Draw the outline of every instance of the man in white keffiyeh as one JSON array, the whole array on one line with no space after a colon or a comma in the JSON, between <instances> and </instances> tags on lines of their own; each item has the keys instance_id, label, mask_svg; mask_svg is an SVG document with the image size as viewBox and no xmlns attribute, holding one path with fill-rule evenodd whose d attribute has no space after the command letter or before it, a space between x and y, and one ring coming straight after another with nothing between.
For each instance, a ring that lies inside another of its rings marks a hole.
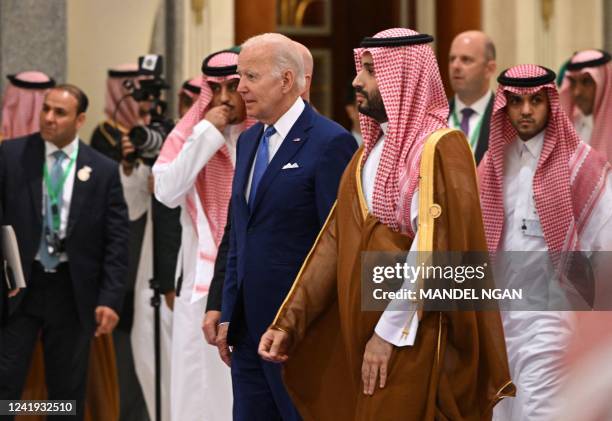
<instances>
[{"instance_id":1,"label":"man in white keffiyeh","mask_svg":"<svg viewBox=\"0 0 612 421\"><path fill-rule=\"evenodd\" d=\"M585 50L574 54L567 65L567 70L564 76L559 92L561 105L572 121L582 141L586 143L606 156L609 162L612 162L612 120L610 116L612 112L612 63L610 53L600 50Z\"/></svg>"}]
</instances>

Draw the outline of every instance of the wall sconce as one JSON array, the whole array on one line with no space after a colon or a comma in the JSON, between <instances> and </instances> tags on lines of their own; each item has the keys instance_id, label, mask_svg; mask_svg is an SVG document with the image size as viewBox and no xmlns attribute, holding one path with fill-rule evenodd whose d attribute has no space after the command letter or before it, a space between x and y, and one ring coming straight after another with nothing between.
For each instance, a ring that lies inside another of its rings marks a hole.
<instances>
[{"instance_id":1,"label":"wall sconce","mask_svg":"<svg viewBox=\"0 0 612 421\"><path fill-rule=\"evenodd\" d=\"M541 0L541 13L542 19L544 23L545 28L548 32L550 25L550 21L554 13L554 0Z\"/></svg>"},{"instance_id":2,"label":"wall sconce","mask_svg":"<svg viewBox=\"0 0 612 421\"><path fill-rule=\"evenodd\" d=\"M203 22L203 10L205 6L205 0L191 0L191 9L192 11L195 16L196 24L200 26Z\"/></svg>"}]
</instances>

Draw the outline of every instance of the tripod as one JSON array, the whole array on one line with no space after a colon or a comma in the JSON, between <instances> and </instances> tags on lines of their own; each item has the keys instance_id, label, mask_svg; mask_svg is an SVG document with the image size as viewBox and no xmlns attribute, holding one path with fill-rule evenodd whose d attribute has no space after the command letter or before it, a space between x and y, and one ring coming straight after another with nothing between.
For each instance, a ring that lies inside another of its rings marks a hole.
<instances>
[{"instance_id":1,"label":"tripod","mask_svg":"<svg viewBox=\"0 0 612 421\"><path fill-rule=\"evenodd\" d=\"M161 330L161 320L160 315L161 295L159 282L156 281L155 275L149 282L150 287L153 291L153 295L151 298L150 303L154 311L154 343L155 365L155 421L161 421Z\"/></svg>"},{"instance_id":2,"label":"tripod","mask_svg":"<svg viewBox=\"0 0 612 421\"><path fill-rule=\"evenodd\" d=\"M162 408L161 401L162 397L161 378L161 306L162 294L174 288L174 277L181 240L180 208L170 209L152 197L153 244L153 277L150 281L150 287L153 292L150 303L154 311L154 340L155 362L155 421L161 421ZM177 289L177 296L180 289L180 285Z\"/></svg>"}]
</instances>

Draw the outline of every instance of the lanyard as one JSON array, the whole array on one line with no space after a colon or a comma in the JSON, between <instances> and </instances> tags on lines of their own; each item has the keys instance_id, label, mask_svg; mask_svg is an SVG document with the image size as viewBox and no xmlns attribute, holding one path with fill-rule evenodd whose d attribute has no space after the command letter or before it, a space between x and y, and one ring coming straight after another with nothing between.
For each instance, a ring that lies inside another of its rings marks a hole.
<instances>
[{"instance_id":1,"label":"lanyard","mask_svg":"<svg viewBox=\"0 0 612 421\"><path fill-rule=\"evenodd\" d=\"M478 121L472 133L472 136L469 136L469 133L465 135L468 137L470 146L473 152L475 150L479 137L484 115L482 115ZM454 108L452 114L453 123L456 128L460 129L461 124Z\"/></svg>"},{"instance_id":2,"label":"lanyard","mask_svg":"<svg viewBox=\"0 0 612 421\"><path fill-rule=\"evenodd\" d=\"M46 159L43 168L43 173L49 201L51 205L52 223L53 231L58 232L60 227L59 200L59 194L63 187L67 178L73 167L75 162L78 151L78 149L73 152L67 168L63 173L61 178L58 184L54 186L51 181L48 171Z\"/></svg>"}]
</instances>

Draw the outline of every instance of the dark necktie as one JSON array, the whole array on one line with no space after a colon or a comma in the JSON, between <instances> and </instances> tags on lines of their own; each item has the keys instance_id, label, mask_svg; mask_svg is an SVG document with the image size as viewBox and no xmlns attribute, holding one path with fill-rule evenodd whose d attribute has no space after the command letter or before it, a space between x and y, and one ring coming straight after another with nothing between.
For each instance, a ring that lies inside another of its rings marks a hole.
<instances>
[{"instance_id":1,"label":"dark necktie","mask_svg":"<svg viewBox=\"0 0 612 421\"><path fill-rule=\"evenodd\" d=\"M475 111L469 107L465 107L461 112L462 116L462 119L460 125L461 130L462 130L468 138L470 136L469 129L470 131L470 126L469 122L470 118Z\"/></svg>"}]
</instances>

